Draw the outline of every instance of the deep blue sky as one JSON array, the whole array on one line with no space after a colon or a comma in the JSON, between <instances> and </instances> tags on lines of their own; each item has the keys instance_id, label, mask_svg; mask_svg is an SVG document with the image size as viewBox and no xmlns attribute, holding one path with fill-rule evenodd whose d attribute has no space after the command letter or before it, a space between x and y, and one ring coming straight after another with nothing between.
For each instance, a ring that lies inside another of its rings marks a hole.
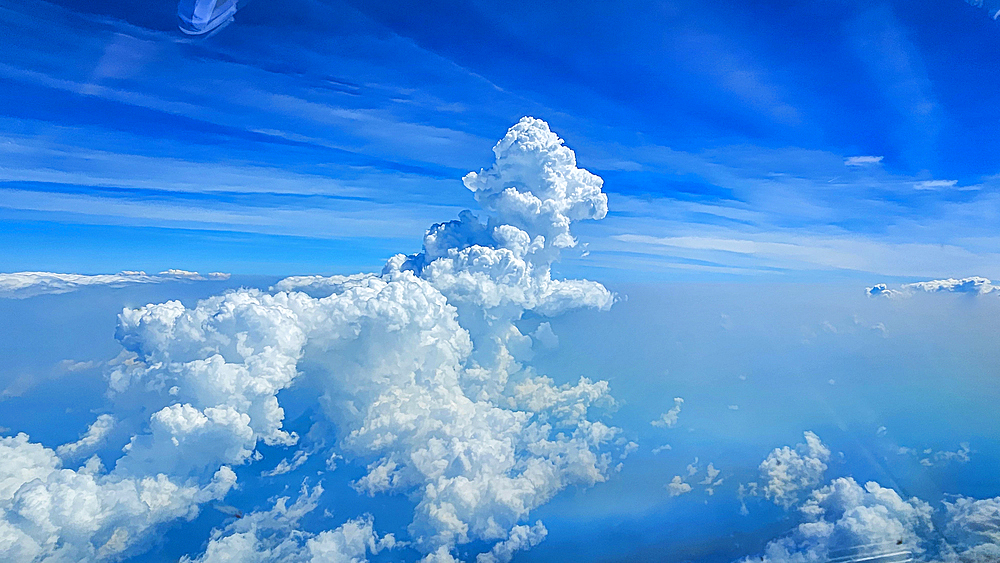
<instances>
[{"instance_id":1,"label":"deep blue sky","mask_svg":"<svg viewBox=\"0 0 1000 563\"><path fill-rule=\"evenodd\" d=\"M176 268L276 274L372 270L395 251L415 251L426 226L475 205L459 178L490 163L492 144L522 115L542 117L577 151L580 164L605 178L613 212L608 221L579 230L592 254L565 267L600 266L612 277L678 279L858 275L867 279L999 275L995 237L1000 109L1000 27L984 11L960 1L912 2L400 2L253 1L239 11L236 22L206 40L189 40L177 31L173 3L13 0L0 11L5 40L0 49L0 146L4 149L0 194L0 258L6 270L103 271ZM878 163L846 166L851 156L883 157Z\"/></svg>"}]
</instances>

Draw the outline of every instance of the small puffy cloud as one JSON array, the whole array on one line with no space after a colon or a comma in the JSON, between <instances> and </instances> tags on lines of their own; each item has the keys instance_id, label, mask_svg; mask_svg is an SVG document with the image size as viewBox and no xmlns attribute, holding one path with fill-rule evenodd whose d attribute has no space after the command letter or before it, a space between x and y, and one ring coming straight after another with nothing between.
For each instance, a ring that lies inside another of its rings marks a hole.
<instances>
[{"instance_id":1,"label":"small puffy cloud","mask_svg":"<svg viewBox=\"0 0 1000 563\"><path fill-rule=\"evenodd\" d=\"M897 297L903 294L903 291L888 288L887 284L877 284L873 286L866 288L866 293L871 297L881 297L890 298Z\"/></svg>"},{"instance_id":2,"label":"small puffy cloud","mask_svg":"<svg viewBox=\"0 0 1000 563\"><path fill-rule=\"evenodd\" d=\"M669 496L675 497L692 491L692 486L684 481L682 477L678 475L679 476L674 476L670 483L665 486L668 491Z\"/></svg>"},{"instance_id":3,"label":"small puffy cloud","mask_svg":"<svg viewBox=\"0 0 1000 563\"><path fill-rule=\"evenodd\" d=\"M715 468L713 463L709 463L706 469L706 477L701 481L697 484L704 485L712 485L713 483L721 472L721 471Z\"/></svg>"},{"instance_id":4,"label":"small puffy cloud","mask_svg":"<svg viewBox=\"0 0 1000 563\"><path fill-rule=\"evenodd\" d=\"M507 539L496 544L489 552L477 555L476 563L508 563L516 552L530 548L541 542L547 536L547 530L540 520L531 526L521 525L512 529Z\"/></svg>"},{"instance_id":5,"label":"small puffy cloud","mask_svg":"<svg viewBox=\"0 0 1000 563\"><path fill-rule=\"evenodd\" d=\"M59 294L71 292L89 286L121 287L134 284L156 283L176 279L201 280L224 280L230 278L229 274L218 272L203 276L197 273L180 270L168 270L156 275L149 275L141 271L124 271L117 274L105 274L93 275L39 272L0 273L0 298L22 299L45 294Z\"/></svg>"},{"instance_id":6,"label":"small puffy cloud","mask_svg":"<svg viewBox=\"0 0 1000 563\"><path fill-rule=\"evenodd\" d=\"M651 421L651 426L671 428L677 424L684 399L679 397L673 398L674 404L666 413L662 413L658 419Z\"/></svg>"},{"instance_id":7,"label":"small puffy cloud","mask_svg":"<svg viewBox=\"0 0 1000 563\"><path fill-rule=\"evenodd\" d=\"M881 163L884 157L882 156L852 156L845 159L845 165L850 166L868 166Z\"/></svg>"},{"instance_id":8,"label":"small puffy cloud","mask_svg":"<svg viewBox=\"0 0 1000 563\"><path fill-rule=\"evenodd\" d=\"M957 463L961 464L968 463L971 459L971 454L974 453L968 442L962 442L955 451L943 450L936 451L932 448L926 448L922 450L903 446L899 446L896 450L899 455L910 455L919 459L919 463L925 467L940 466L952 463Z\"/></svg>"},{"instance_id":9,"label":"small puffy cloud","mask_svg":"<svg viewBox=\"0 0 1000 563\"><path fill-rule=\"evenodd\" d=\"M787 446L773 450L759 466L763 495L775 503L788 509L798 501L802 494L808 492L822 481L831 452L820 440L816 434L808 431L804 433L805 443L797 444L794 449Z\"/></svg>"}]
</instances>

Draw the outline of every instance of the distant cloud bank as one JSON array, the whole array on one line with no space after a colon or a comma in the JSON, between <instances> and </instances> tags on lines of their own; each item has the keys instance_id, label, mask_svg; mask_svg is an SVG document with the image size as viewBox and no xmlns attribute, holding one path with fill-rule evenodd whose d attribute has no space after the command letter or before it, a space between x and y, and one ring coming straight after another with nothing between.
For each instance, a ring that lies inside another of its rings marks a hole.
<instances>
[{"instance_id":1,"label":"distant cloud bank","mask_svg":"<svg viewBox=\"0 0 1000 563\"><path fill-rule=\"evenodd\" d=\"M952 278L919 282L901 285L899 289L891 289L884 283L865 288L868 295L874 297L880 297L893 298L909 296L916 292L937 293L959 293L981 295L997 291L1000 287L993 284L991 280L983 277L975 276L959 279Z\"/></svg>"},{"instance_id":2,"label":"distant cloud bank","mask_svg":"<svg viewBox=\"0 0 1000 563\"><path fill-rule=\"evenodd\" d=\"M155 283L176 280L190 280L194 281L213 280L227 280L231 275L227 273L215 272L202 275L197 272L175 269L170 269L151 276L143 271L125 271L115 274L86 275L82 274L41 272L0 273L0 298L22 299L45 294L59 294L71 292L85 287L94 286L121 287L134 284Z\"/></svg>"}]
</instances>

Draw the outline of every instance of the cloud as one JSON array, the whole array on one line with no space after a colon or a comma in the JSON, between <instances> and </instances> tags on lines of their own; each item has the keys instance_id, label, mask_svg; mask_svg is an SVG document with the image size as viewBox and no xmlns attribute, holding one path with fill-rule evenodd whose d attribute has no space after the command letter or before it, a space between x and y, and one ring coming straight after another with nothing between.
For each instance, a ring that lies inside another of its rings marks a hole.
<instances>
[{"instance_id":1,"label":"cloud","mask_svg":"<svg viewBox=\"0 0 1000 563\"><path fill-rule=\"evenodd\" d=\"M760 555L743 558L741 563L800 563L805 561L856 560L901 560L927 562L977 563L997 560L1000 555L1000 497L980 500L959 496L943 503L943 513L935 514L931 505L916 497L907 500L891 489L869 481L863 487L850 477L840 477L823 486L812 489L798 508L803 521L786 536L770 541ZM755 483L749 488L740 487L740 500L756 493Z\"/></svg>"},{"instance_id":2,"label":"cloud","mask_svg":"<svg viewBox=\"0 0 1000 563\"><path fill-rule=\"evenodd\" d=\"M76 442L60 445L56 450L57 454L63 458L68 458L80 456L92 451L101 444L114 427L115 422L114 417L108 414L103 414L98 417L96 421L90 425L86 433Z\"/></svg>"},{"instance_id":3,"label":"cloud","mask_svg":"<svg viewBox=\"0 0 1000 563\"><path fill-rule=\"evenodd\" d=\"M542 322L531 335L535 341L539 343L542 347L550 349L557 347L559 342L558 336L553 331L549 322Z\"/></svg>"},{"instance_id":4,"label":"cloud","mask_svg":"<svg viewBox=\"0 0 1000 563\"><path fill-rule=\"evenodd\" d=\"M908 284L903 285L904 289L918 290L930 293L939 292L982 294L990 293L998 288L992 284L991 280L981 277L973 277L958 279L951 278L940 280L933 280Z\"/></svg>"},{"instance_id":5,"label":"cloud","mask_svg":"<svg viewBox=\"0 0 1000 563\"><path fill-rule=\"evenodd\" d=\"M662 427L671 428L675 426L678 421L679 416L684 399L677 396L674 400L674 406L669 409L666 413L662 413L658 419L651 421L651 425L658 427Z\"/></svg>"},{"instance_id":6,"label":"cloud","mask_svg":"<svg viewBox=\"0 0 1000 563\"><path fill-rule=\"evenodd\" d=\"M476 563L506 563L511 560L515 552L533 547L542 541L547 536L547 530L539 520L532 526L521 525L514 528L509 535L508 539L498 543L487 553L479 554L476 559Z\"/></svg>"},{"instance_id":7,"label":"cloud","mask_svg":"<svg viewBox=\"0 0 1000 563\"><path fill-rule=\"evenodd\" d=\"M951 278L918 282L906 284L902 284L898 290L888 288L886 284L876 284L875 286L866 288L867 295L874 297L883 297L892 298L909 296L916 292L937 293L961 293L979 295L989 294L999 289L989 278L974 276L960 279Z\"/></svg>"},{"instance_id":8,"label":"cloud","mask_svg":"<svg viewBox=\"0 0 1000 563\"><path fill-rule=\"evenodd\" d=\"M28 435L0 438L0 541L5 560L13 562L45 560L56 561L98 561L134 553L136 547L141 547L152 529L162 523L178 519L190 519L198 514L198 505L224 496L235 482L235 474L226 466L221 467L202 483L178 481L162 473L138 477L128 476L116 471L105 473L96 457L78 470L65 469L54 451L29 441Z\"/></svg>"},{"instance_id":9,"label":"cloud","mask_svg":"<svg viewBox=\"0 0 1000 563\"><path fill-rule=\"evenodd\" d=\"M900 296L904 294L901 290L889 289L886 284L878 284L866 288L866 293L872 297L880 297L891 298Z\"/></svg>"},{"instance_id":10,"label":"cloud","mask_svg":"<svg viewBox=\"0 0 1000 563\"><path fill-rule=\"evenodd\" d=\"M800 509L805 520L787 536L768 543L762 555L743 559L743 563L788 563L806 561L824 561L840 557L854 556L862 558L893 553L921 554L924 550L924 539L932 530L931 507L918 499L904 500L893 490L884 488L871 481L862 487L851 478L838 478L825 487L815 490Z\"/></svg>"},{"instance_id":11,"label":"cloud","mask_svg":"<svg viewBox=\"0 0 1000 563\"><path fill-rule=\"evenodd\" d=\"M71 292L84 287L95 286L121 287L132 284L155 283L177 279L198 280L227 280L231 274L218 272L210 273L204 276L197 273L183 270L168 270L156 275L149 275L141 271L126 271L116 274L87 275L44 272L32 272L0 273L0 298L22 299L44 294L59 294Z\"/></svg>"},{"instance_id":12,"label":"cloud","mask_svg":"<svg viewBox=\"0 0 1000 563\"><path fill-rule=\"evenodd\" d=\"M294 455L291 461L286 458L282 459L273 470L261 472L261 475L265 477L271 477L288 473L297 469L303 465L309 459L310 454L304 450L299 450Z\"/></svg>"},{"instance_id":13,"label":"cloud","mask_svg":"<svg viewBox=\"0 0 1000 563\"><path fill-rule=\"evenodd\" d=\"M302 531L299 527L299 520L317 508L323 489L319 484L310 489L304 483L298 498L291 506L287 505L289 497L278 497L270 510L250 513L229 523L224 529L214 531L204 553L195 559L183 557L181 563L226 563L230 562L265 563L365 563L368 555L394 548L398 544L392 534L381 536L374 531L372 516L364 516L350 520L337 528L316 534Z\"/></svg>"},{"instance_id":14,"label":"cloud","mask_svg":"<svg viewBox=\"0 0 1000 563\"><path fill-rule=\"evenodd\" d=\"M808 431L804 433L805 443L797 444L794 449L787 446L773 450L759 466L760 475L763 484L761 491L764 496L787 510L799 500L802 494L807 492L820 483L827 468L826 463L829 459L830 451L820 440L816 434Z\"/></svg>"},{"instance_id":15,"label":"cloud","mask_svg":"<svg viewBox=\"0 0 1000 563\"><path fill-rule=\"evenodd\" d=\"M867 166L881 163L884 157L882 156L853 156L849 157L846 157L844 163L848 166Z\"/></svg>"},{"instance_id":16,"label":"cloud","mask_svg":"<svg viewBox=\"0 0 1000 563\"><path fill-rule=\"evenodd\" d=\"M929 180L927 181L921 181L914 183L913 187L917 190L936 190L954 188L957 184L957 180Z\"/></svg>"},{"instance_id":17,"label":"cloud","mask_svg":"<svg viewBox=\"0 0 1000 563\"><path fill-rule=\"evenodd\" d=\"M575 156L543 121L525 117L495 146L496 165L466 177L466 183L490 215L485 224L466 211L456 220L431 226L419 254L393 256L379 274L285 279L268 292L242 288L202 300L190 308L175 300L121 311L116 336L125 350L109 366L108 383L113 402L125 412L152 413L147 420L132 420L143 431L133 436L110 472L93 459L84 471L60 470L56 453L18 437L19 456L39 455L40 480L15 455L0 456L0 470L14 473L0 482L0 525L6 545L15 545L12 561L30 560L45 550L62 550L75 559L96 559L100 550L138 551L153 528L172 519L193 517L202 503L221 499L235 481L230 466L254 462L257 443L291 447L299 436L286 430L278 393L294 385L310 390L338 434L329 438L345 458L367 463L367 471L352 484L362 494L406 493L416 504L406 535L426 561L452 561L458 545L485 541L487 560L502 560L544 538L544 527L524 525L530 513L565 488L604 482L614 470L615 451L632 448L618 430L594 418L615 406L607 381L556 382L528 366L532 341L513 324L527 312L547 318L576 308L608 309L615 297L598 282L551 278L552 266L562 250L577 244L569 229L572 221L603 218L607 211L600 178L576 167ZM275 548L324 560L358 560L381 548L369 518L309 537L305 543L286 544L279 534L257 534L283 511L276 505L269 515L242 519L210 543L204 560L227 555L274 559ZM91 480L94 512L74 511L74 529L52 525L61 515L51 501L18 505L26 490L40 489L49 498L61 493L45 480ZM103 500L119 495L117 488L159 487L148 502ZM305 458L299 455L271 470L292 472ZM189 272L169 271L160 275L187 278ZM149 503L167 504L152 514Z\"/></svg>"},{"instance_id":18,"label":"cloud","mask_svg":"<svg viewBox=\"0 0 1000 563\"><path fill-rule=\"evenodd\" d=\"M679 496L692 491L692 486L684 481L681 476L677 475L665 486L667 488L668 492L671 497Z\"/></svg>"}]
</instances>

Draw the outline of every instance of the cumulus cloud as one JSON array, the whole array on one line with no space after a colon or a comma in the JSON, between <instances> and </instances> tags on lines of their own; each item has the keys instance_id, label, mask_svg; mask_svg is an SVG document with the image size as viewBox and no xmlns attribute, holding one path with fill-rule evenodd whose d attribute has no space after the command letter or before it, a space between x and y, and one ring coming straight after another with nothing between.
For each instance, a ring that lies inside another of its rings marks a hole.
<instances>
[{"instance_id":1,"label":"cumulus cloud","mask_svg":"<svg viewBox=\"0 0 1000 563\"><path fill-rule=\"evenodd\" d=\"M44 294L59 294L71 292L84 287L93 286L121 287L133 284L156 283L176 279L201 280L224 280L229 278L230 274L215 272L203 276L195 272L180 270L168 270L156 275L149 275L141 271L124 271L117 274L106 274L92 275L39 272L0 273L0 298L22 299Z\"/></svg>"},{"instance_id":2,"label":"cumulus cloud","mask_svg":"<svg viewBox=\"0 0 1000 563\"><path fill-rule=\"evenodd\" d=\"M671 428L677 424L684 399L679 397L673 398L674 404L666 413L662 413L658 419L651 421L651 426Z\"/></svg>"},{"instance_id":3,"label":"cumulus cloud","mask_svg":"<svg viewBox=\"0 0 1000 563\"><path fill-rule=\"evenodd\" d=\"M231 466L255 461L257 443L291 447L299 436L286 430L278 393L294 385L311 389L337 435L329 437L340 455L367 464L367 471L352 484L362 494L406 493L416 504L407 535L426 562L453 561L457 546L475 541L488 542L484 561L504 561L545 537L543 525L525 525L530 512L568 486L588 486L606 480L616 467L614 453L635 448L615 429L594 418L615 405L606 381L557 382L528 366L533 340L514 325L527 312L547 318L580 307L607 309L615 297L597 281L553 279L550 269L562 250L577 244L569 229L572 221L603 218L608 210L601 179L577 167L574 154L540 119L524 118L495 146L496 164L464 179L488 215L484 223L470 212L428 229L421 253L391 257L380 274L287 278L268 291L240 289L202 300L190 308L175 300L122 311L116 334L125 351L108 366L111 399L129 412L149 413L109 472L94 458L78 471L63 469L54 452L18 436L0 461L0 542L5 560L26 561L46 556L96 560L140 549L151 529L172 519L193 517L202 503L221 499L235 482ZM237 560L290 560L357 561L387 546L367 517L313 536L278 533L276 526L294 526L295 520L283 504L259 516L243 518L213 539L200 561ZM309 455L301 452L277 465L269 474L294 471ZM64 452L79 452L93 440L89 431L78 445L66 445ZM318 494L313 489L293 505L305 510ZM168 270L158 276L193 279L192 272ZM89 493L54 501L72 487ZM78 498L87 509L62 507ZM32 494L49 500L24 503Z\"/></svg>"},{"instance_id":4,"label":"cumulus cloud","mask_svg":"<svg viewBox=\"0 0 1000 563\"><path fill-rule=\"evenodd\" d=\"M198 505L224 496L235 482L235 474L225 465L202 483L173 479L162 473L137 477L128 476L116 471L105 473L96 457L78 470L65 469L54 451L29 441L24 433L0 439L0 548L4 561L96 561L114 559L133 552L158 524L179 519L193 519L198 513Z\"/></svg>"},{"instance_id":5,"label":"cumulus cloud","mask_svg":"<svg viewBox=\"0 0 1000 563\"><path fill-rule=\"evenodd\" d=\"M802 494L808 492L822 481L831 451L824 445L816 434L808 431L804 433L805 443L797 444L794 449L787 446L774 449L759 466L760 475L762 484L761 491L764 496L787 510L798 501Z\"/></svg>"},{"instance_id":6,"label":"cumulus cloud","mask_svg":"<svg viewBox=\"0 0 1000 563\"><path fill-rule=\"evenodd\" d=\"M877 284L873 286L866 288L866 293L871 297L880 297L891 298L898 297L904 294L902 290L891 289L885 284Z\"/></svg>"},{"instance_id":7,"label":"cumulus cloud","mask_svg":"<svg viewBox=\"0 0 1000 563\"><path fill-rule=\"evenodd\" d=\"M918 499L903 500L895 491L870 482L863 487L850 478L839 478L822 488L815 490L800 508L805 521L793 530L791 534L768 543L761 555L744 559L742 563L786 563L810 561L826 561L845 557L849 560L871 558L892 553L918 555L926 551L926 538L932 530L931 507Z\"/></svg>"},{"instance_id":8,"label":"cumulus cloud","mask_svg":"<svg viewBox=\"0 0 1000 563\"><path fill-rule=\"evenodd\" d=\"M692 491L692 486L683 480L682 476L676 475L666 486L668 492L671 497L679 496Z\"/></svg>"},{"instance_id":9,"label":"cumulus cloud","mask_svg":"<svg viewBox=\"0 0 1000 563\"><path fill-rule=\"evenodd\" d=\"M806 474L806 478L792 479L780 478L779 490L788 492L787 481L796 482L795 489L808 491L803 501L797 507L803 521L787 535L769 542L761 554L742 559L740 563L802 563L814 561L917 561L931 563L985 563L1000 560L1000 497L978 500L960 495L942 503L943 510L936 513L931 505L916 497L905 499L892 489L871 481L862 486L851 477L835 478L823 487L818 484L821 462L802 462L802 458L827 459L829 452L816 436L806 432L806 444L800 444L793 450L786 448L776 449L760 467L767 477L774 474L767 460L796 459L793 473ZM756 482L739 486L738 496L743 514L747 514L744 498L762 494ZM963 443L958 452L942 452L941 459L968 458L969 446ZM899 448L900 454L917 453L912 448ZM762 490L773 492L773 478ZM925 449L923 454L932 454L933 450Z\"/></svg>"}]
</instances>

